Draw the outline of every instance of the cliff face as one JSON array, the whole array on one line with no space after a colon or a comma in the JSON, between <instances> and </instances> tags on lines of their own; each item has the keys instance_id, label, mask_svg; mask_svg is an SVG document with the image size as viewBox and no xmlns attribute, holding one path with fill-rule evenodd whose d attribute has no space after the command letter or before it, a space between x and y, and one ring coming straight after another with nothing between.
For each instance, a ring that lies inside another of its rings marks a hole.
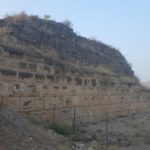
<instances>
[{"instance_id":1,"label":"cliff face","mask_svg":"<svg viewBox=\"0 0 150 150\"><path fill-rule=\"evenodd\" d=\"M54 21L40 19L35 16L28 16L24 14L16 16L10 17L0 20L0 95L1 101L11 108L12 108L18 111L28 111L35 115L39 115L43 119L54 119L54 111L57 110L56 114L57 116L56 120L69 120L73 115L73 107L77 108L77 117L82 118L94 118L98 115L108 112L110 113L135 111L147 108L146 102L149 102L149 91L143 90L136 79L132 70L124 58L119 51L102 43L84 38L75 34L72 29L61 23L57 23Z\"/></svg>"}]
</instances>

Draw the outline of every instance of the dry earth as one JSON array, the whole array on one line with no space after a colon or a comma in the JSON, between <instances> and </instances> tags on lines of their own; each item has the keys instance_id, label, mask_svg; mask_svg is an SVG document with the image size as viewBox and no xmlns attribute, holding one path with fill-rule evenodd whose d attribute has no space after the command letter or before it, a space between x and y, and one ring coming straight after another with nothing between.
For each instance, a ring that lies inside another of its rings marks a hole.
<instances>
[{"instance_id":1,"label":"dry earth","mask_svg":"<svg viewBox=\"0 0 150 150\"><path fill-rule=\"evenodd\" d=\"M150 89L150 81L148 82L146 82L142 83L143 86L149 89Z\"/></svg>"},{"instance_id":2,"label":"dry earth","mask_svg":"<svg viewBox=\"0 0 150 150\"><path fill-rule=\"evenodd\" d=\"M92 122L92 123L80 123L80 125L76 127L76 131L75 134L68 138L60 135L51 130L45 129L38 125L32 124L29 120L27 116L5 109L1 109L0 112L0 150L105 150L105 138L106 133L105 131L106 123L105 119L97 123ZM150 150L150 113L148 112L146 113L134 114L130 114L126 116L121 116L116 118L112 118L108 116L108 150Z\"/></svg>"},{"instance_id":3,"label":"dry earth","mask_svg":"<svg viewBox=\"0 0 150 150\"><path fill-rule=\"evenodd\" d=\"M150 113L148 112L144 113L131 114L133 115L130 114L126 116L122 116L115 118L108 117L108 149L111 150L150 150ZM96 123L83 125L81 129L80 127L80 132L87 135L87 136L101 144L104 150L105 148L106 126L106 122L104 119L102 122Z\"/></svg>"}]
</instances>

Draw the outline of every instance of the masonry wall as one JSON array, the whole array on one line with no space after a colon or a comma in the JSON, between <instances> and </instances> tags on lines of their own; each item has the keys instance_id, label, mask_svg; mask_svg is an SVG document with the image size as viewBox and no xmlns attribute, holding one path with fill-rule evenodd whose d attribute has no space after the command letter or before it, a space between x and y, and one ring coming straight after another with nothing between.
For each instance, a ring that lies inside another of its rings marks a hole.
<instances>
[{"instance_id":1,"label":"masonry wall","mask_svg":"<svg viewBox=\"0 0 150 150\"><path fill-rule=\"evenodd\" d=\"M51 120L55 118L57 120L72 120L74 108L76 108L76 117L83 120L90 119L96 119L97 116L104 115L106 112L111 114L120 113L135 112L143 110L144 111L150 108L149 97L150 94L149 91L142 90L142 88L134 82L128 82L122 81L118 78L113 76L97 75L93 76L83 75L81 76L80 74L67 71L65 72L58 67L60 66L50 65L43 63L41 59L24 56L9 52L5 52L1 50L0 53L0 100L9 107L17 111L27 112L42 119L47 119Z\"/></svg>"}]
</instances>

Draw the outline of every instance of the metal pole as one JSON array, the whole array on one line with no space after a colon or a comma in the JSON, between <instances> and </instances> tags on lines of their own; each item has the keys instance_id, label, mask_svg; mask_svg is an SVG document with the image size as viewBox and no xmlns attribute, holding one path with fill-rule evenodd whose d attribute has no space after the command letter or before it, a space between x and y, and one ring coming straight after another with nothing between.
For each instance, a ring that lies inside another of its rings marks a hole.
<instances>
[{"instance_id":1,"label":"metal pole","mask_svg":"<svg viewBox=\"0 0 150 150\"><path fill-rule=\"evenodd\" d=\"M56 108L54 103L53 108L53 125L55 125L55 112Z\"/></svg>"},{"instance_id":2,"label":"metal pole","mask_svg":"<svg viewBox=\"0 0 150 150\"><path fill-rule=\"evenodd\" d=\"M2 105L4 105L4 97L2 95Z\"/></svg>"},{"instance_id":3,"label":"metal pole","mask_svg":"<svg viewBox=\"0 0 150 150\"><path fill-rule=\"evenodd\" d=\"M74 106L73 117L73 133L75 133L75 129L76 119L76 108Z\"/></svg>"},{"instance_id":4,"label":"metal pole","mask_svg":"<svg viewBox=\"0 0 150 150\"><path fill-rule=\"evenodd\" d=\"M19 96L19 111L21 112L22 111L22 107L21 96Z\"/></svg>"},{"instance_id":5,"label":"metal pole","mask_svg":"<svg viewBox=\"0 0 150 150\"><path fill-rule=\"evenodd\" d=\"M108 114L106 112L106 150L108 150Z\"/></svg>"},{"instance_id":6,"label":"metal pole","mask_svg":"<svg viewBox=\"0 0 150 150\"><path fill-rule=\"evenodd\" d=\"M44 95L44 97L43 108L44 112L45 110L45 99L46 99Z\"/></svg>"}]
</instances>

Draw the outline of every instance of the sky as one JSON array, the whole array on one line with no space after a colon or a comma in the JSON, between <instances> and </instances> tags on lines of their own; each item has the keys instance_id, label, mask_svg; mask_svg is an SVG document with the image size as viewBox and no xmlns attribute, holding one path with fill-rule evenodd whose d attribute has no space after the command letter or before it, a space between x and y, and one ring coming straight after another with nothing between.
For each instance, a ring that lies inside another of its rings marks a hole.
<instances>
[{"instance_id":1,"label":"sky","mask_svg":"<svg viewBox=\"0 0 150 150\"><path fill-rule=\"evenodd\" d=\"M12 14L24 11L28 14L38 15L42 17L46 14L50 15L52 19L61 22L66 19L70 20L72 22L74 31L79 34L88 38L92 37L96 37L98 40L103 42L116 48L126 57L127 61L131 64L136 76L143 82L150 81L150 67L149 69L150 61L150 4L150 0L30 0L0 0L0 17L3 18L7 14Z\"/></svg>"}]
</instances>

